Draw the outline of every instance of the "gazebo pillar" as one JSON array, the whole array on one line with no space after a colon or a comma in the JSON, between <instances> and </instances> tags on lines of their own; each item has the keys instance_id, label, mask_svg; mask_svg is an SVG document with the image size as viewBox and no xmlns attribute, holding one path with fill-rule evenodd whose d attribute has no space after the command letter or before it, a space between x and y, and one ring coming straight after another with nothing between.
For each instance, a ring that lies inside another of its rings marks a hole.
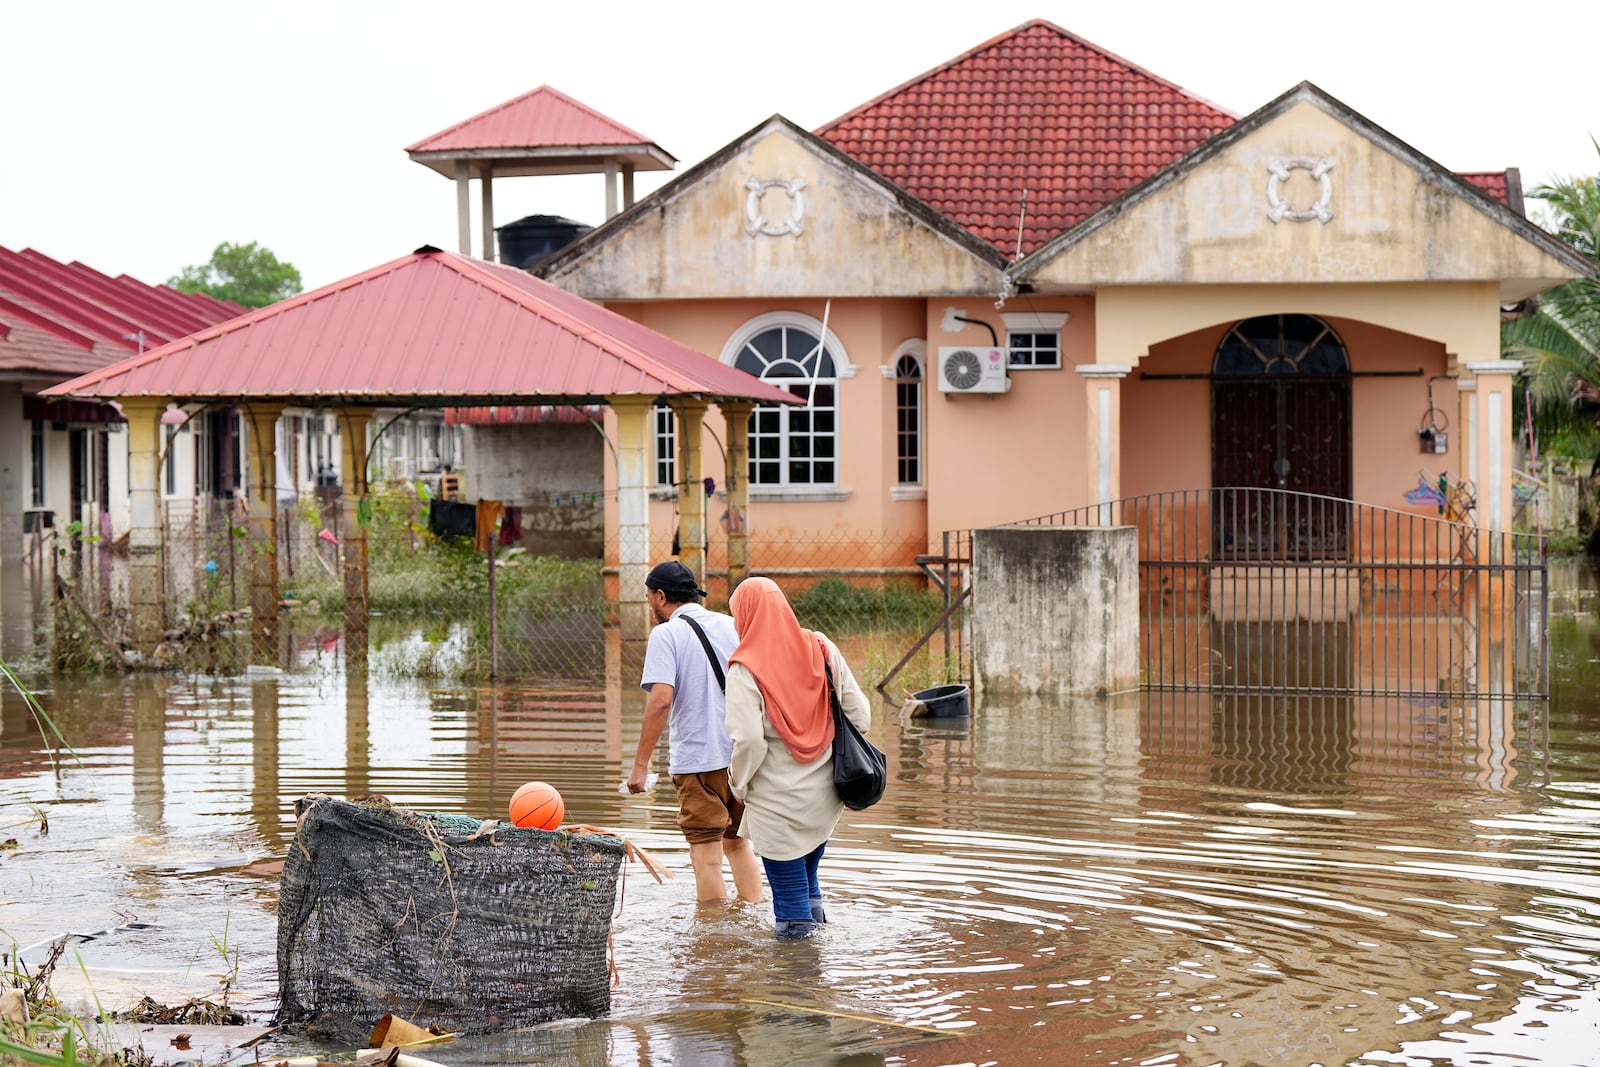
<instances>
[{"instance_id":1,"label":"gazebo pillar","mask_svg":"<svg viewBox=\"0 0 1600 1067\"><path fill-rule=\"evenodd\" d=\"M616 419L616 438L615 442L618 530L618 611L621 636L624 641L645 640L649 635L650 615L644 583L648 573L649 527L647 472L654 400L648 397L614 396L607 399Z\"/></svg>"},{"instance_id":2,"label":"gazebo pillar","mask_svg":"<svg viewBox=\"0 0 1600 1067\"><path fill-rule=\"evenodd\" d=\"M251 556L251 654L253 662L271 664L278 661L278 555L276 425L285 405L253 403L246 406L251 445L251 467L249 485L249 545Z\"/></svg>"},{"instance_id":3,"label":"gazebo pillar","mask_svg":"<svg viewBox=\"0 0 1600 1067\"><path fill-rule=\"evenodd\" d=\"M456 161L455 173L458 225L459 251L462 255L471 256L470 201L470 164L465 160Z\"/></svg>"},{"instance_id":4,"label":"gazebo pillar","mask_svg":"<svg viewBox=\"0 0 1600 1067\"><path fill-rule=\"evenodd\" d=\"M487 262L495 262L495 233L493 223L493 167L485 167L480 172L482 251L482 258Z\"/></svg>"},{"instance_id":5,"label":"gazebo pillar","mask_svg":"<svg viewBox=\"0 0 1600 1067\"><path fill-rule=\"evenodd\" d=\"M695 574L697 582L704 588L706 575L705 496L703 489L703 424L708 405L704 401L685 398L673 404L677 414L679 445L678 470L679 560Z\"/></svg>"},{"instance_id":6,"label":"gazebo pillar","mask_svg":"<svg viewBox=\"0 0 1600 1067\"><path fill-rule=\"evenodd\" d=\"M362 520L361 505L368 495L367 466L367 437L372 411L364 408L340 407L335 413L341 429L340 466L342 505L341 539L343 548L344 646L347 667L366 668L369 649L369 554L367 530Z\"/></svg>"},{"instance_id":7,"label":"gazebo pillar","mask_svg":"<svg viewBox=\"0 0 1600 1067\"><path fill-rule=\"evenodd\" d=\"M727 445L727 468L725 474L728 519L727 528L728 596L749 574L748 535L748 511L749 423L756 405L748 401L727 401L719 404L726 421Z\"/></svg>"},{"instance_id":8,"label":"gazebo pillar","mask_svg":"<svg viewBox=\"0 0 1600 1067\"><path fill-rule=\"evenodd\" d=\"M1109 523L1109 504L1121 497L1120 474L1120 382L1133 368L1124 364L1079 364L1076 369L1087 389L1086 428L1087 483L1089 499L1102 506L1102 523Z\"/></svg>"},{"instance_id":9,"label":"gazebo pillar","mask_svg":"<svg viewBox=\"0 0 1600 1067\"><path fill-rule=\"evenodd\" d=\"M136 649L148 657L161 640L165 627L165 613L162 601L163 573L160 493L161 417L169 402L167 397L130 396L119 399L128 427L130 519L129 548L129 603L132 640Z\"/></svg>"}]
</instances>

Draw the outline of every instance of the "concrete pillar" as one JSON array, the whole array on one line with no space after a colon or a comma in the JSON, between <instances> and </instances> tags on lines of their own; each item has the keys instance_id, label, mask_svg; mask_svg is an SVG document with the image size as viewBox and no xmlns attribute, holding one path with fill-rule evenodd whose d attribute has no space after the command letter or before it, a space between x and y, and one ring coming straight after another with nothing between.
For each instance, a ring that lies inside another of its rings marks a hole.
<instances>
[{"instance_id":1,"label":"concrete pillar","mask_svg":"<svg viewBox=\"0 0 1600 1067\"><path fill-rule=\"evenodd\" d=\"M335 413L341 430L340 465L342 504L341 540L342 545L344 598L344 646L347 666L363 670L367 663L369 644L369 556L367 529L361 520L361 503L368 497L367 466L367 441L371 410L363 408L341 407Z\"/></svg>"},{"instance_id":2,"label":"concrete pillar","mask_svg":"<svg viewBox=\"0 0 1600 1067\"><path fill-rule=\"evenodd\" d=\"M1480 439L1476 396L1478 384L1476 378L1460 378L1457 383L1458 396L1457 437L1458 468L1454 475L1457 481L1463 480L1477 487L1479 473L1478 450Z\"/></svg>"},{"instance_id":3,"label":"concrete pillar","mask_svg":"<svg viewBox=\"0 0 1600 1067\"><path fill-rule=\"evenodd\" d=\"M1469 362L1464 365L1477 381L1476 398L1478 477L1475 481L1480 527L1500 531L1509 531L1511 527L1514 442L1513 380L1521 365L1519 361L1490 360Z\"/></svg>"},{"instance_id":4,"label":"concrete pillar","mask_svg":"<svg viewBox=\"0 0 1600 1067\"><path fill-rule=\"evenodd\" d=\"M464 159L456 163L455 172L458 225L459 253L467 256L471 256L470 205L470 166Z\"/></svg>"},{"instance_id":5,"label":"concrete pillar","mask_svg":"<svg viewBox=\"0 0 1600 1067\"><path fill-rule=\"evenodd\" d=\"M250 437L249 522L248 550L251 556L251 661L261 664L276 664L278 657L278 603L278 554L276 425L284 405L255 403L244 408Z\"/></svg>"},{"instance_id":6,"label":"concrete pillar","mask_svg":"<svg viewBox=\"0 0 1600 1067\"><path fill-rule=\"evenodd\" d=\"M616 417L616 474L618 523L618 567L619 623L623 641L643 640L648 637L651 621L644 582L649 568L648 472L651 452L654 398L616 395L607 399Z\"/></svg>"},{"instance_id":7,"label":"concrete pillar","mask_svg":"<svg viewBox=\"0 0 1600 1067\"><path fill-rule=\"evenodd\" d=\"M0 629L0 656L22 658L26 641L24 621L30 616L24 562L25 551L24 512L26 508L25 475L31 460L30 424L23 419L22 387L16 383L0 383L0 434L6 435L0 443Z\"/></svg>"},{"instance_id":8,"label":"concrete pillar","mask_svg":"<svg viewBox=\"0 0 1600 1067\"><path fill-rule=\"evenodd\" d=\"M618 165L615 161L609 161L604 164L605 186L605 217L609 219L618 213L618 178L619 174Z\"/></svg>"},{"instance_id":9,"label":"concrete pillar","mask_svg":"<svg viewBox=\"0 0 1600 1067\"><path fill-rule=\"evenodd\" d=\"M1139 681L1139 634L1137 530L1131 527L996 527L973 532L973 657L975 681L983 699L1037 695L1050 700L1076 693L1118 693L1136 688Z\"/></svg>"},{"instance_id":10,"label":"concrete pillar","mask_svg":"<svg viewBox=\"0 0 1600 1067\"><path fill-rule=\"evenodd\" d=\"M165 628L165 607L162 601L163 573L160 495L161 481L160 457L163 441L160 419L169 402L167 397L128 397L119 400L128 424L130 526L129 543L129 598L131 637L136 649L148 656L160 641Z\"/></svg>"},{"instance_id":11,"label":"concrete pillar","mask_svg":"<svg viewBox=\"0 0 1600 1067\"><path fill-rule=\"evenodd\" d=\"M622 189L622 205L624 210L632 206L634 202L634 181L635 169L632 164L624 164L621 169Z\"/></svg>"},{"instance_id":12,"label":"concrete pillar","mask_svg":"<svg viewBox=\"0 0 1600 1067\"><path fill-rule=\"evenodd\" d=\"M496 262L495 245L495 233L493 223L493 176L492 169L486 168L480 172L481 209L482 257L485 261Z\"/></svg>"},{"instance_id":13,"label":"concrete pillar","mask_svg":"<svg viewBox=\"0 0 1600 1067\"><path fill-rule=\"evenodd\" d=\"M705 587L706 568L705 535L705 496L703 488L703 424L708 405L705 401L684 399L673 403L677 419L679 453L678 464L679 560L692 571L701 587Z\"/></svg>"},{"instance_id":14,"label":"concrete pillar","mask_svg":"<svg viewBox=\"0 0 1600 1067\"><path fill-rule=\"evenodd\" d=\"M729 401L720 404L726 423L728 453L725 486L729 522L727 532L728 596L749 575L748 548L748 436L750 419L756 405L747 401Z\"/></svg>"},{"instance_id":15,"label":"concrete pillar","mask_svg":"<svg viewBox=\"0 0 1600 1067\"><path fill-rule=\"evenodd\" d=\"M1120 475L1120 381L1133 369L1128 364L1080 364L1076 369L1087 389L1086 430L1087 485L1092 502L1102 505L1101 523L1110 523L1109 503L1121 498Z\"/></svg>"}]
</instances>

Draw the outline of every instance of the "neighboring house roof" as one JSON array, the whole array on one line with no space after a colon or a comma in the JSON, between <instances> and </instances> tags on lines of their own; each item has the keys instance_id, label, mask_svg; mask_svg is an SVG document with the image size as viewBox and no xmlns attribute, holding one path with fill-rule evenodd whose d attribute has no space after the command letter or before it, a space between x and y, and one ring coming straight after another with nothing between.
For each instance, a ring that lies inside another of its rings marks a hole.
<instances>
[{"instance_id":1,"label":"neighboring house roof","mask_svg":"<svg viewBox=\"0 0 1600 1067\"><path fill-rule=\"evenodd\" d=\"M347 403L375 406L516 403L535 400L594 404L609 396L698 395L712 400L749 399L770 403L794 401L788 393L656 332L517 270L426 247L408 255L322 288L290 298L45 391L50 396L101 397L151 396L242 401L272 400L298 404Z\"/></svg>"},{"instance_id":2,"label":"neighboring house roof","mask_svg":"<svg viewBox=\"0 0 1600 1067\"><path fill-rule=\"evenodd\" d=\"M150 286L124 275L113 279L80 263L64 264L30 248L18 253L0 246L0 372L47 384L100 368L142 348L146 350L200 328L226 321L247 309L198 294L186 294L165 286Z\"/></svg>"},{"instance_id":3,"label":"neighboring house roof","mask_svg":"<svg viewBox=\"0 0 1600 1067\"><path fill-rule=\"evenodd\" d=\"M1017 251L1021 221L1021 252L1026 254L1235 122L1237 116L1047 21L1033 19L913 79L817 129L817 134L1011 256Z\"/></svg>"},{"instance_id":4,"label":"neighboring house roof","mask_svg":"<svg viewBox=\"0 0 1600 1067\"><path fill-rule=\"evenodd\" d=\"M538 174L597 170L596 164L611 158L631 165L637 170L670 170L677 160L648 138L547 85L467 119L406 148L412 159L453 178L457 161L471 160L482 166L492 163L496 175Z\"/></svg>"}]
</instances>

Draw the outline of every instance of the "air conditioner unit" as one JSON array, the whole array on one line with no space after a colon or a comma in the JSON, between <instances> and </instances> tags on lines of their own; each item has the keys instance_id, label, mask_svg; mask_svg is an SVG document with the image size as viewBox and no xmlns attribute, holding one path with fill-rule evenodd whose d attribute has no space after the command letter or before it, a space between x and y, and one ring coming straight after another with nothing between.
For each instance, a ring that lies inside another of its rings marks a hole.
<instances>
[{"instance_id":1,"label":"air conditioner unit","mask_svg":"<svg viewBox=\"0 0 1600 1067\"><path fill-rule=\"evenodd\" d=\"M973 346L947 346L939 348L938 365L938 389L945 393L1007 393L1011 386L1008 374L1008 362L1006 352L997 348Z\"/></svg>"}]
</instances>

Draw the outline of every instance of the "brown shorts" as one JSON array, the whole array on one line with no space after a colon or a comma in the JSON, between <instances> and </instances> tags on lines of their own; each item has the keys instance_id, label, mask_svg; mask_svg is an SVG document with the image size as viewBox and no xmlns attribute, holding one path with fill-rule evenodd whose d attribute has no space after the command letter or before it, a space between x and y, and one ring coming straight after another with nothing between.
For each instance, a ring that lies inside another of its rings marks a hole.
<instances>
[{"instance_id":1,"label":"brown shorts","mask_svg":"<svg viewBox=\"0 0 1600 1067\"><path fill-rule=\"evenodd\" d=\"M728 769L671 776L679 801L678 826L690 844L712 843L722 839L736 839L745 806L731 794Z\"/></svg>"}]
</instances>

